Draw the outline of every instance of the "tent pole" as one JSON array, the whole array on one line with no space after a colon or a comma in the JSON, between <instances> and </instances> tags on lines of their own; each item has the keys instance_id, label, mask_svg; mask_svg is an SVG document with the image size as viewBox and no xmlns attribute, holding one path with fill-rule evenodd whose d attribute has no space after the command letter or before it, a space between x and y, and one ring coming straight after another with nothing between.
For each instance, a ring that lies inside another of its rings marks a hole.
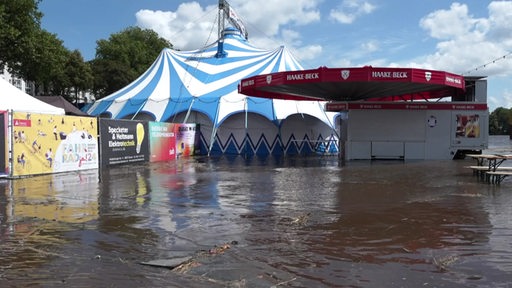
<instances>
[{"instance_id":1,"label":"tent pole","mask_svg":"<svg viewBox=\"0 0 512 288\"><path fill-rule=\"evenodd\" d=\"M284 144L282 140L282 136L281 125L283 121L281 119L277 119L276 114L275 104L273 99L271 99L272 107L273 123L277 125L278 131L278 135L277 135L279 143L280 144L278 144L281 150L282 156L285 156L285 148ZM273 147L270 151L270 155L271 155L278 152L276 152L273 150L276 149L276 147Z\"/></svg>"},{"instance_id":2,"label":"tent pole","mask_svg":"<svg viewBox=\"0 0 512 288\"><path fill-rule=\"evenodd\" d=\"M191 102L191 103L188 108L187 113L183 121L183 123L187 123L189 117L191 112L191 110L196 98L194 97Z\"/></svg>"},{"instance_id":3,"label":"tent pole","mask_svg":"<svg viewBox=\"0 0 512 288\"><path fill-rule=\"evenodd\" d=\"M131 119L131 120L135 120L134 119L142 109L145 105L149 99L149 96L144 102L141 106L140 104L140 106L137 111L136 111Z\"/></svg>"},{"instance_id":4,"label":"tent pole","mask_svg":"<svg viewBox=\"0 0 512 288\"><path fill-rule=\"evenodd\" d=\"M328 116L324 108L320 102L321 101L317 101L317 103L319 107L328 121L331 127L331 129L338 138L340 137L337 130L336 131L335 125Z\"/></svg>"},{"instance_id":5,"label":"tent pole","mask_svg":"<svg viewBox=\"0 0 512 288\"><path fill-rule=\"evenodd\" d=\"M286 155L285 151L285 147L282 138L282 131L281 127L282 121L278 120L278 139L280 143L279 144L281 148L282 156L283 157L287 156Z\"/></svg>"},{"instance_id":6,"label":"tent pole","mask_svg":"<svg viewBox=\"0 0 512 288\"><path fill-rule=\"evenodd\" d=\"M212 132L210 140L210 144L208 150L208 157L210 156L212 148L218 128L217 124L219 111L220 105L220 99L222 98L219 98L214 119L213 123Z\"/></svg>"},{"instance_id":7,"label":"tent pole","mask_svg":"<svg viewBox=\"0 0 512 288\"><path fill-rule=\"evenodd\" d=\"M215 137L217 131L217 127L214 122L214 124L212 128L212 133L210 139L210 141L208 149L208 153L207 154L209 158L211 153L211 152Z\"/></svg>"},{"instance_id":8,"label":"tent pole","mask_svg":"<svg viewBox=\"0 0 512 288\"><path fill-rule=\"evenodd\" d=\"M331 129L334 133L334 134L338 139L339 143L341 141L340 136L340 135L336 129L336 125L331 120L328 116L324 108L320 102L321 101L317 101L317 104L321 107L319 107L323 113L329 123L331 127ZM330 139L327 143L327 145L326 150L327 150L330 144ZM342 151L338 151L339 154ZM340 147L339 145L336 146ZM341 134L341 131L340 132Z\"/></svg>"}]
</instances>

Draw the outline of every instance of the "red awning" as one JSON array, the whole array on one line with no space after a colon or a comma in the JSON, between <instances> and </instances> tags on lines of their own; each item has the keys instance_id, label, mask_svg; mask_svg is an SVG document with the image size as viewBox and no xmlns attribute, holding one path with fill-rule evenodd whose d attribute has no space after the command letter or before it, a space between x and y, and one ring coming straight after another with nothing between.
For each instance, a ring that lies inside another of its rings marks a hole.
<instances>
[{"instance_id":1,"label":"red awning","mask_svg":"<svg viewBox=\"0 0 512 288\"><path fill-rule=\"evenodd\" d=\"M344 101L365 100L378 101L411 100L441 98L462 95L465 90L465 82L463 76L441 71L407 68L388 68L366 66L357 68L333 68L321 67L317 69L298 71L288 71L250 77L242 80L239 86L239 92L246 95L267 98L294 100L313 100Z\"/></svg>"}]
</instances>

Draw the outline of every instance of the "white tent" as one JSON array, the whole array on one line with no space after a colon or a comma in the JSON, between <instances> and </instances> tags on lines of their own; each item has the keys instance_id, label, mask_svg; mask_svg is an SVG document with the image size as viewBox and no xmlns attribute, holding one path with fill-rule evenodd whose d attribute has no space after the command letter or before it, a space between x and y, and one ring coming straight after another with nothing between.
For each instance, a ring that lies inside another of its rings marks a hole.
<instances>
[{"instance_id":1,"label":"white tent","mask_svg":"<svg viewBox=\"0 0 512 288\"><path fill-rule=\"evenodd\" d=\"M298 62L284 46L271 50L262 49L252 46L235 28L226 28L221 39L199 50L183 51L164 49L149 69L137 79L122 89L95 102L88 110L89 115L115 119L130 119L180 123L196 123L200 125L200 153L217 154L256 154L260 155L299 154L308 154L320 151L337 149L334 141L337 137L334 122L335 113L325 112L323 103L318 101L297 101L257 98L238 93L238 86L241 79L251 76L281 71L304 70Z\"/></svg>"},{"instance_id":2,"label":"white tent","mask_svg":"<svg viewBox=\"0 0 512 288\"><path fill-rule=\"evenodd\" d=\"M8 82L4 79L0 77L0 110L11 110L21 112L39 113L44 114L64 115L65 113L64 109L53 106L37 99L25 93Z\"/></svg>"}]
</instances>

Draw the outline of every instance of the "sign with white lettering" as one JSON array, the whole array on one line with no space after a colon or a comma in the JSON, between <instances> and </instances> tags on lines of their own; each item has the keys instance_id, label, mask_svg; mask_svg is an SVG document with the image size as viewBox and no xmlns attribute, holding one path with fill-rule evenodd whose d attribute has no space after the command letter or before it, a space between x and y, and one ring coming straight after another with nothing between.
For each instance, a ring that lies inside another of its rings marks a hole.
<instances>
[{"instance_id":1,"label":"sign with white lettering","mask_svg":"<svg viewBox=\"0 0 512 288\"><path fill-rule=\"evenodd\" d=\"M319 73L317 72L313 73L299 73L289 74L286 76L286 80L288 81L305 80L310 80L319 79Z\"/></svg>"},{"instance_id":2,"label":"sign with white lettering","mask_svg":"<svg viewBox=\"0 0 512 288\"><path fill-rule=\"evenodd\" d=\"M403 79L408 78L408 72L406 71L372 71L371 76L372 78L383 79L381 78L396 79Z\"/></svg>"},{"instance_id":3,"label":"sign with white lettering","mask_svg":"<svg viewBox=\"0 0 512 288\"><path fill-rule=\"evenodd\" d=\"M368 102L364 103L358 102L351 103L347 102L331 102L325 104L325 110L328 111L335 112L347 110L488 110L487 104L481 103L454 104L449 102L445 103L402 103L380 102Z\"/></svg>"},{"instance_id":4,"label":"sign with white lettering","mask_svg":"<svg viewBox=\"0 0 512 288\"><path fill-rule=\"evenodd\" d=\"M143 162L149 162L149 143L148 122L144 121L120 120L101 118L99 120L99 127L101 138L100 144L101 146L101 162L102 166L126 163Z\"/></svg>"},{"instance_id":5,"label":"sign with white lettering","mask_svg":"<svg viewBox=\"0 0 512 288\"><path fill-rule=\"evenodd\" d=\"M252 80L246 80L241 82L241 86L244 87L250 86L254 85L254 80L250 79Z\"/></svg>"}]
</instances>

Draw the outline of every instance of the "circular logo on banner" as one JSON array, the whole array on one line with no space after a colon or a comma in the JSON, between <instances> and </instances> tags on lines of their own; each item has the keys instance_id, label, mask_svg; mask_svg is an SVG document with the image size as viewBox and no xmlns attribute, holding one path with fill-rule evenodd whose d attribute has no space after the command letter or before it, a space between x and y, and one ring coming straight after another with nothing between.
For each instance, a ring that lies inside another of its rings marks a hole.
<instances>
[{"instance_id":1,"label":"circular logo on banner","mask_svg":"<svg viewBox=\"0 0 512 288\"><path fill-rule=\"evenodd\" d=\"M429 127L435 127L437 124L437 120L435 116L431 115L428 120L427 122L428 122Z\"/></svg>"}]
</instances>

